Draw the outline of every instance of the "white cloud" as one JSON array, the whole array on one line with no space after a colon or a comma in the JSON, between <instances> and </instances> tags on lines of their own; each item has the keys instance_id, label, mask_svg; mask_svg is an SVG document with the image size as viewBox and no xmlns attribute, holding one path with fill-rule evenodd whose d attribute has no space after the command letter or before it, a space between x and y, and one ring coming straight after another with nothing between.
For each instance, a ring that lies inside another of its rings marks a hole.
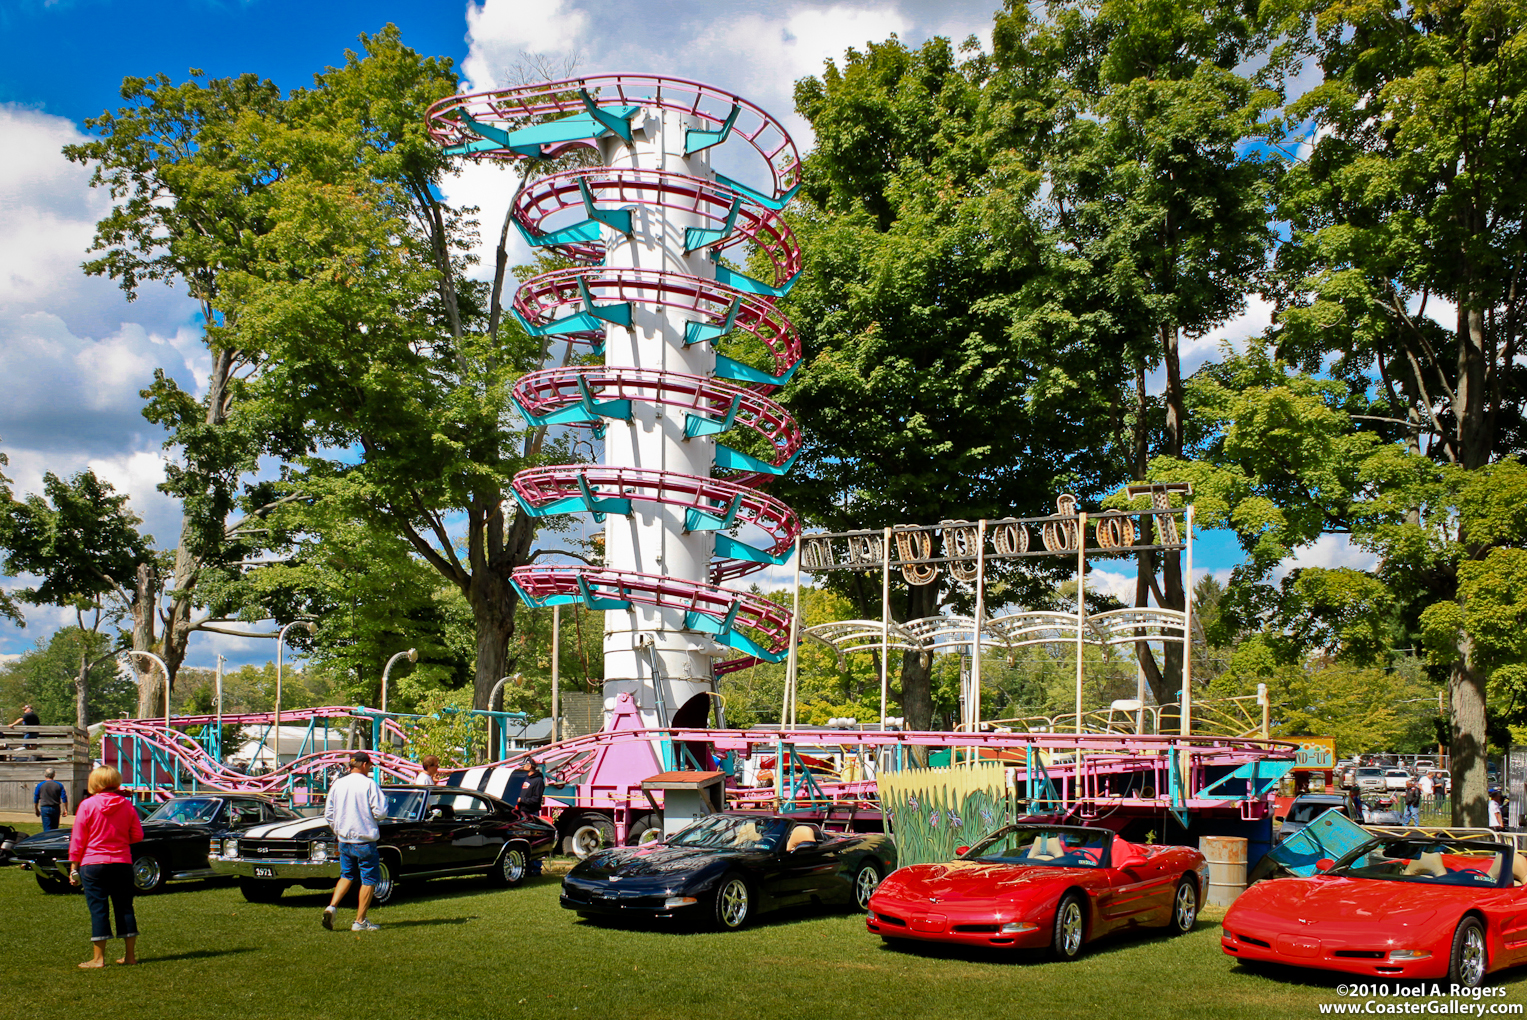
<instances>
[{"instance_id":1,"label":"white cloud","mask_svg":"<svg viewBox=\"0 0 1527 1020\"><path fill-rule=\"evenodd\" d=\"M1374 554L1351 543L1349 536L1337 534L1323 534L1312 544L1299 547L1292 556L1280 563L1274 572L1274 578L1280 580L1296 568L1316 567L1327 568L1348 568L1358 570L1373 570L1379 560Z\"/></svg>"},{"instance_id":2,"label":"white cloud","mask_svg":"<svg viewBox=\"0 0 1527 1020\"><path fill-rule=\"evenodd\" d=\"M461 65L472 91L492 89L506 84L508 71L526 54L540 54L554 57L575 54L589 35L590 17L568 0L544 0L537 2L522 0L485 0L480 4L468 1L466 13L469 54Z\"/></svg>"}]
</instances>

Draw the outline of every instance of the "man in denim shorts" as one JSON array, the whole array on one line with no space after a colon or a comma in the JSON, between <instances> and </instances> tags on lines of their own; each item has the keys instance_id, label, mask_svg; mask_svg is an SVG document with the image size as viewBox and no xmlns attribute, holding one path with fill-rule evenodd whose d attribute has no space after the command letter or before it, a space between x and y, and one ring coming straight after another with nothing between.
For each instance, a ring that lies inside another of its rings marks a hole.
<instances>
[{"instance_id":1,"label":"man in denim shorts","mask_svg":"<svg viewBox=\"0 0 1527 1020\"><path fill-rule=\"evenodd\" d=\"M351 931L376 931L378 926L365 919L379 878L380 864L377 845L380 833L377 822L386 814L385 798L380 788L368 775L372 765L369 755L362 750L351 755L349 773L335 782L331 788L325 806L325 817L338 839L341 874L332 897L322 916L322 927L332 930L335 910L357 877L361 883L356 918L351 927Z\"/></svg>"}]
</instances>

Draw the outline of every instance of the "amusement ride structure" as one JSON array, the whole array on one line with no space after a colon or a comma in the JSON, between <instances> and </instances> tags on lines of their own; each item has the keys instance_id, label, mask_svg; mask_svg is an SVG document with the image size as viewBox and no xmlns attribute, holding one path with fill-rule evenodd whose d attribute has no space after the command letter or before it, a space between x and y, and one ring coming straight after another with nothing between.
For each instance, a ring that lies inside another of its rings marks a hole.
<instances>
[{"instance_id":1,"label":"amusement ride structure","mask_svg":"<svg viewBox=\"0 0 1527 1020\"><path fill-rule=\"evenodd\" d=\"M587 513L604 526L604 563L519 567L514 587L531 606L579 605L604 612L604 729L456 774L451 781L495 792L532 756L547 769L547 809L574 853L659 833L672 774L725 775L729 805L796 812L842 828L883 825L873 774L908 767L927 749L951 748L956 760L1004 761L1013 811L1159 826L1174 818L1179 834L1244 833L1263 843L1270 834L1269 790L1290 766L1291 746L1267 740L1267 721L1196 733L1190 691L1191 612L1146 608L1088 615L1084 597L1088 557L1184 551L1191 591L1192 510L1172 506L1173 486L1145 486L1150 508L1091 515L1064 496L1052 517L922 525L828 535L803 535L798 515L762 488L791 467L803 442L798 424L769 395L790 379L802 360L800 340L777 304L801 273L802 255L781 212L799 187L799 153L779 122L747 100L692 81L646 75L603 75L448 98L430 109L429 132L452 155L523 163L527 168L510 213L530 246L553 250L575 264L525 281L513 300L513 312L530 334L603 356L601 366L569 362L519 379L512 395L529 423L590 431L603 439L603 463L542 466L519 473L512 486L522 511L537 517ZM202 785L319 797L344 750L313 748L265 776L244 775L214 759L186 730L209 720L176 719L173 727L145 720L107 724L107 754L122 760L130 787L157 796ZM980 717L982 652L1041 643L1076 646L1076 713L1024 733ZM1130 726L1089 717L1083 707L1084 646L1162 646L1180 644L1185 668L1174 734L1147 725L1143 693ZM873 726L824 732L796 725L797 648L810 638L839 652L879 651L883 710ZM969 652L962 722L955 732L902 732L887 719L890 653ZM1042 556L1070 558L1078 569L1077 612L985 613L986 572L991 564ZM885 600L882 619L799 627L800 575L842 569L880 572ZM788 663L779 727L727 730L716 678L760 662ZM894 623L888 606L892 570L914 584L932 583L941 571L974 590L974 615ZM796 611L726 584L795 558ZM749 185L717 171L711 157L725 148L762 163L763 178ZM370 709L309 709L312 719L368 718L377 741L397 722ZM531 176L575 151L598 163ZM378 770L406 780L412 763L383 753ZM836 775L820 768L824 748L845 765Z\"/></svg>"}]
</instances>

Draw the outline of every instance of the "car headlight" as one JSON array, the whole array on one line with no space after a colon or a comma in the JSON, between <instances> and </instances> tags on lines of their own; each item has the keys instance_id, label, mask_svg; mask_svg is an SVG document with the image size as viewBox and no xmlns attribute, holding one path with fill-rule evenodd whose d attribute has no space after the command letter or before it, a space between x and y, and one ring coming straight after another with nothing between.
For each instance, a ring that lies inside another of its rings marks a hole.
<instances>
[{"instance_id":1,"label":"car headlight","mask_svg":"<svg viewBox=\"0 0 1527 1020\"><path fill-rule=\"evenodd\" d=\"M1431 951L1415 950L1393 950L1388 955L1389 960L1410 961L1431 958Z\"/></svg>"},{"instance_id":2,"label":"car headlight","mask_svg":"<svg viewBox=\"0 0 1527 1020\"><path fill-rule=\"evenodd\" d=\"M233 858L237 857L239 852L239 840L236 838L228 838L223 841L222 850L224 857Z\"/></svg>"},{"instance_id":3,"label":"car headlight","mask_svg":"<svg viewBox=\"0 0 1527 1020\"><path fill-rule=\"evenodd\" d=\"M1038 930L1038 925L1030 922L1010 922L1001 926L1000 933L1005 934L1015 934Z\"/></svg>"},{"instance_id":4,"label":"car headlight","mask_svg":"<svg viewBox=\"0 0 1527 1020\"><path fill-rule=\"evenodd\" d=\"M310 844L310 860L316 862L322 862L327 860L329 856L328 845L322 842L315 841Z\"/></svg>"},{"instance_id":5,"label":"car headlight","mask_svg":"<svg viewBox=\"0 0 1527 1020\"><path fill-rule=\"evenodd\" d=\"M681 896L670 896L665 899L664 904L664 909L671 909L682 906L692 905L698 902L695 897Z\"/></svg>"}]
</instances>

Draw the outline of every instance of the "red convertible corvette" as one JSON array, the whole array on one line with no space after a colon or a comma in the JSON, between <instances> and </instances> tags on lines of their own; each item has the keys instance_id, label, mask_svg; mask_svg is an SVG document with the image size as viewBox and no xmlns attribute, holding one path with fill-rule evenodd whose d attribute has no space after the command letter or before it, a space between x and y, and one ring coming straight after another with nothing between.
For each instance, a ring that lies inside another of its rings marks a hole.
<instances>
[{"instance_id":1,"label":"red convertible corvette","mask_svg":"<svg viewBox=\"0 0 1527 1020\"><path fill-rule=\"evenodd\" d=\"M1336 861L1321 861L1319 875L1268 880L1253 885L1235 901L1223 921L1222 946L1225 953L1245 961L1271 962L1395 979L1442 979L1471 988L1481 986L1487 973L1527 961L1527 862L1505 844L1450 837L1380 836L1362 843Z\"/></svg>"},{"instance_id":2,"label":"red convertible corvette","mask_svg":"<svg viewBox=\"0 0 1527 1020\"><path fill-rule=\"evenodd\" d=\"M1136 926L1165 926L1178 933L1193 929L1208 871L1203 856L1193 847L1133 845L1104 828L1020 824L1003 827L950 863L906 866L884 879L870 900L867 929L887 940L914 939L983 947L1048 948L1062 961L1077 958L1085 944L1118 929Z\"/></svg>"}]
</instances>

